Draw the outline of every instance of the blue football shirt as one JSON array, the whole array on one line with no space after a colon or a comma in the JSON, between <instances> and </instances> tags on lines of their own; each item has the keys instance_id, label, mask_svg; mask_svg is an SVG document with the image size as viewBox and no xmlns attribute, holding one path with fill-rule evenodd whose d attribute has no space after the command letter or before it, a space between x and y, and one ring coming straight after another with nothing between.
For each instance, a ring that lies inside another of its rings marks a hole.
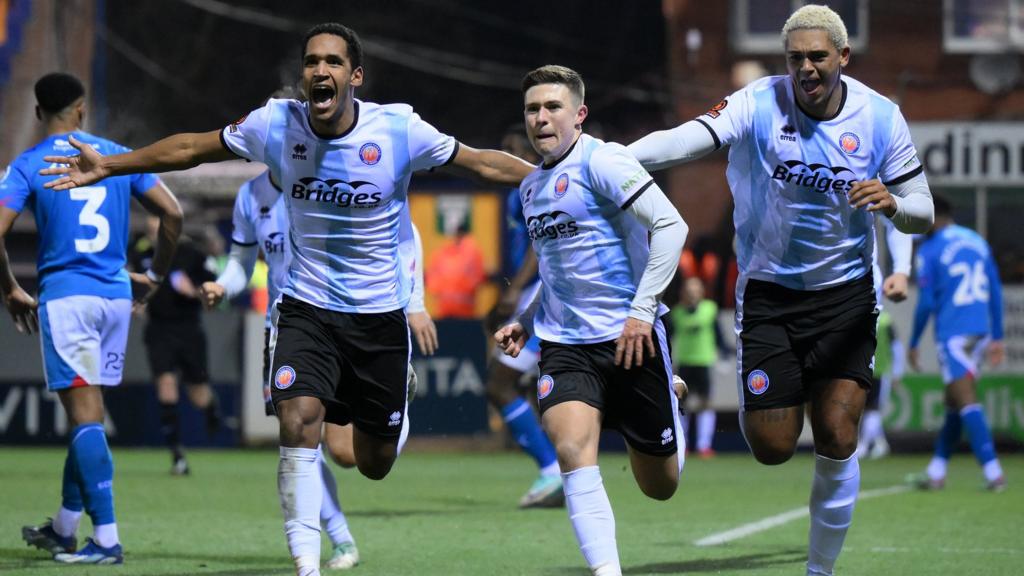
<instances>
[{"instance_id":1,"label":"blue football shirt","mask_svg":"<svg viewBox=\"0 0 1024 576\"><path fill-rule=\"evenodd\" d=\"M955 336L971 335L980 336L990 335L996 340L1003 339L1002 290L997 270L990 248L983 238L970 229L956 225L949 225L927 237L919 247L915 265L919 287L919 294L910 346L915 349L931 315L935 314L935 334L937 343Z\"/></svg>"},{"instance_id":2,"label":"blue football shirt","mask_svg":"<svg viewBox=\"0 0 1024 576\"><path fill-rule=\"evenodd\" d=\"M66 134L51 136L19 155L9 167L0 183L0 204L19 213L27 207L33 212L39 235L37 266L39 277L39 302L75 295L90 295L113 299L131 297L131 287L125 267L129 235L129 215L131 196L140 196L160 181L150 173L112 177L92 185L60 191L45 188L43 184L54 177L38 175L40 170L49 166L42 158L49 155L69 155L77 152L69 143ZM129 149L108 140L77 130L74 137L104 155L124 153Z\"/></svg>"}]
</instances>

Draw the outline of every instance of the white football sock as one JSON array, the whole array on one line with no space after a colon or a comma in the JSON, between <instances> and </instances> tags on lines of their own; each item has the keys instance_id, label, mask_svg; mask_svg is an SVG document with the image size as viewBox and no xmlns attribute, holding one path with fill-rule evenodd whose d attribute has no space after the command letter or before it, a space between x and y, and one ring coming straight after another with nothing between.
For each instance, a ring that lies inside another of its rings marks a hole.
<instances>
[{"instance_id":1,"label":"white football sock","mask_svg":"<svg viewBox=\"0 0 1024 576\"><path fill-rule=\"evenodd\" d=\"M318 460L323 490L323 494L320 512L321 525L325 529L332 544L336 545L343 542L350 542L354 541L348 527L347 520L342 510L337 493L337 486L335 478L329 464L323 456L322 445L318 452Z\"/></svg>"},{"instance_id":2,"label":"white football sock","mask_svg":"<svg viewBox=\"0 0 1024 576\"><path fill-rule=\"evenodd\" d=\"M831 575L834 564L841 550L848 529L851 523L854 507L859 489L860 472L858 459L854 455L844 460L834 460L816 453L815 458L815 472L810 501L810 526L807 573L814 574Z\"/></svg>"},{"instance_id":3,"label":"white football sock","mask_svg":"<svg viewBox=\"0 0 1024 576\"><path fill-rule=\"evenodd\" d=\"M94 526L94 532L93 539L100 547L109 548L119 544L119 537L116 523L111 523Z\"/></svg>"},{"instance_id":4,"label":"white football sock","mask_svg":"<svg viewBox=\"0 0 1024 576\"><path fill-rule=\"evenodd\" d=\"M290 551L301 574L303 569L312 567L317 571L312 574L319 574L320 554L320 531L318 519L323 495L322 479L318 464L318 450L310 448L297 448L281 447L278 474L279 495L285 522L284 525Z\"/></svg>"},{"instance_id":5,"label":"white football sock","mask_svg":"<svg viewBox=\"0 0 1024 576\"><path fill-rule=\"evenodd\" d=\"M615 521L598 466L588 466L562 474L568 513L582 553L589 567L605 570L620 570L615 534Z\"/></svg>"},{"instance_id":6,"label":"white football sock","mask_svg":"<svg viewBox=\"0 0 1024 576\"><path fill-rule=\"evenodd\" d=\"M933 480L940 480L946 477L948 465L948 460L934 456L933 456L926 469L926 473L929 478Z\"/></svg>"},{"instance_id":7,"label":"white football sock","mask_svg":"<svg viewBox=\"0 0 1024 576\"><path fill-rule=\"evenodd\" d=\"M617 562L613 563L608 563L593 567L591 569L593 576L622 576L621 568Z\"/></svg>"},{"instance_id":8,"label":"white football sock","mask_svg":"<svg viewBox=\"0 0 1024 576\"><path fill-rule=\"evenodd\" d=\"M983 473L986 481L991 482L1003 476L1003 471L998 459L993 459L983 465Z\"/></svg>"},{"instance_id":9,"label":"white football sock","mask_svg":"<svg viewBox=\"0 0 1024 576\"><path fill-rule=\"evenodd\" d=\"M555 461L548 465L540 469L540 475L545 476L549 476L560 475L561 473L560 467L556 459Z\"/></svg>"},{"instance_id":10,"label":"white football sock","mask_svg":"<svg viewBox=\"0 0 1024 576\"><path fill-rule=\"evenodd\" d=\"M715 411L711 409L706 409L697 414L697 447L698 451L710 449L712 446L712 442L715 431L716 415Z\"/></svg>"},{"instance_id":11,"label":"white football sock","mask_svg":"<svg viewBox=\"0 0 1024 576\"><path fill-rule=\"evenodd\" d=\"M69 510L61 506L53 519L53 528L56 533L63 537L69 537L75 535L83 512L82 510L76 511Z\"/></svg>"},{"instance_id":12,"label":"white football sock","mask_svg":"<svg viewBox=\"0 0 1024 576\"><path fill-rule=\"evenodd\" d=\"M879 438L884 435L882 423L882 413L878 410L868 410L864 415L861 427L861 438L863 443L868 446Z\"/></svg>"}]
</instances>

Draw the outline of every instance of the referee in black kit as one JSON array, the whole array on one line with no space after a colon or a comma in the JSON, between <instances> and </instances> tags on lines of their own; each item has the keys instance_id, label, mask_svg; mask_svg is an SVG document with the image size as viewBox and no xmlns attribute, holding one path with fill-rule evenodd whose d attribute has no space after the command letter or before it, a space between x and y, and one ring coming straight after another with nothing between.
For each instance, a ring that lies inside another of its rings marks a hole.
<instances>
[{"instance_id":1,"label":"referee in black kit","mask_svg":"<svg viewBox=\"0 0 1024 576\"><path fill-rule=\"evenodd\" d=\"M221 417L217 398L208 382L207 342L200 316L202 308L198 289L203 282L215 280L215 274L205 267L206 255L190 240L182 235L170 271L161 281L160 287L146 306L148 320L145 327L144 340L160 407L161 431L172 454L171 475L186 475L190 472L180 437L178 371L186 387L188 397L193 406L205 412L207 434L213 434L221 425ZM159 221L154 218L147 218L145 235L139 238L131 252L131 266L136 271L149 269L157 234Z\"/></svg>"}]
</instances>

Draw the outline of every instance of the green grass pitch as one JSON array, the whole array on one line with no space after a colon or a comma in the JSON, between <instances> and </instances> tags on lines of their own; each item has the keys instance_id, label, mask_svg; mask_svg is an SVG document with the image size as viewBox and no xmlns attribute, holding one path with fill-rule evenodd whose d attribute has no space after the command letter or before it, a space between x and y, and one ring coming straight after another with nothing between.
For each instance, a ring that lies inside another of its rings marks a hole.
<instances>
[{"instance_id":1,"label":"green grass pitch","mask_svg":"<svg viewBox=\"0 0 1024 576\"><path fill-rule=\"evenodd\" d=\"M126 564L120 567L61 566L20 540L20 526L39 522L57 510L64 450L3 448L0 454L0 575L188 575L249 576L294 574L286 547L276 492L276 451L200 451L191 454L192 477L176 478L168 476L169 459L163 451L115 449L115 499ZM370 482L353 471L336 469L340 497L364 562L349 573L355 576L402 575L577 575L588 575L564 510L518 511L514 504L533 478L533 464L520 454L411 453L404 454L386 481ZM618 542L625 575L686 574L786 575L803 574L808 521L805 516L722 545L700 547L694 543L702 538L806 506L813 462L803 453L781 467L758 466L749 455L720 456L712 461L689 460L679 492L669 502L655 502L640 495L622 454L602 457L601 468L616 517ZM920 574L1021 574L1024 554L1020 531L1024 517L1024 457L1003 456L1010 489L999 495L982 490L980 472L969 453L954 458L946 491L935 493L902 492L859 501L845 548L837 565L837 575ZM862 492L901 484L906 474L924 469L926 454L866 462L862 466ZM84 519L79 538L92 534L88 520Z\"/></svg>"}]
</instances>

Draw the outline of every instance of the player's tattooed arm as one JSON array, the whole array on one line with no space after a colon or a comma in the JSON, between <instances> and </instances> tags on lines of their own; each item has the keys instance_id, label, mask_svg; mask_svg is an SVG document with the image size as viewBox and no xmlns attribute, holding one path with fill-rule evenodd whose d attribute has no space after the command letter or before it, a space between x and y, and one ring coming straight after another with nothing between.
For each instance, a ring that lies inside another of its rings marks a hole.
<instances>
[{"instance_id":1,"label":"player's tattooed arm","mask_svg":"<svg viewBox=\"0 0 1024 576\"><path fill-rule=\"evenodd\" d=\"M90 146L79 141L72 136L67 139L80 153L76 156L45 156L44 161L57 165L41 170L40 175L55 175L60 177L46 183L45 187L61 190L88 185L110 176L148 172L163 172L190 168L205 163L223 161L238 158L235 154L227 149L221 141L221 129L203 133L181 133L165 138L145 147L126 153L108 156L102 156Z\"/></svg>"}]
</instances>

